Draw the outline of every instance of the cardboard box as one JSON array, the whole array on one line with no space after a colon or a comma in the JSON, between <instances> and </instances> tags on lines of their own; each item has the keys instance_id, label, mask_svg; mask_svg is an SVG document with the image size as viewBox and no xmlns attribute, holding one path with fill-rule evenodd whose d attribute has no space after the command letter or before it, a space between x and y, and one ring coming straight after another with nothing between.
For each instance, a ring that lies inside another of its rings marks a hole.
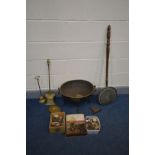
<instances>
[{"instance_id":1,"label":"cardboard box","mask_svg":"<svg viewBox=\"0 0 155 155\"><path fill-rule=\"evenodd\" d=\"M54 112L56 113L51 113L50 116L49 131L51 133L55 133L60 132L61 133L65 133L65 113L63 112Z\"/></svg>"},{"instance_id":2,"label":"cardboard box","mask_svg":"<svg viewBox=\"0 0 155 155\"><path fill-rule=\"evenodd\" d=\"M99 119L97 116L86 116L85 120L86 118L86 125L87 133L90 134L98 134L100 131L101 127Z\"/></svg>"},{"instance_id":3,"label":"cardboard box","mask_svg":"<svg viewBox=\"0 0 155 155\"><path fill-rule=\"evenodd\" d=\"M86 135L87 133L85 123L85 119L84 114L70 114L66 115L66 135L69 136L75 136Z\"/></svg>"}]
</instances>

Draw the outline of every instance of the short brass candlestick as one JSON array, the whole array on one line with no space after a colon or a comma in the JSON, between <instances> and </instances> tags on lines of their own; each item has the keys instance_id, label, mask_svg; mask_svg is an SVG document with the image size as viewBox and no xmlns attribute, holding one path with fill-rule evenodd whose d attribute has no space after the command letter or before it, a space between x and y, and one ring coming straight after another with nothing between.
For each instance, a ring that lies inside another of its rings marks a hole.
<instances>
[{"instance_id":1,"label":"short brass candlestick","mask_svg":"<svg viewBox=\"0 0 155 155\"><path fill-rule=\"evenodd\" d=\"M39 81L40 76L35 76L35 80L37 80L37 82L39 89L40 94L39 101L41 103L45 104L46 102L46 98L47 97L43 96L40 86L40 82Z\"/></svg>"}]
</instances>

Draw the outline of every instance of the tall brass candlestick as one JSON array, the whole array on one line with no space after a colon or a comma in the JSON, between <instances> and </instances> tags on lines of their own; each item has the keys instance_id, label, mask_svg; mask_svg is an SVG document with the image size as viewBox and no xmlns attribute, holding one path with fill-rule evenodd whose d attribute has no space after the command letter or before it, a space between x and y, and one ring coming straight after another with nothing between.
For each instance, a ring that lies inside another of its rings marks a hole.
<instances>
[{"instance_id":1,"label":"tall brass candlestick","mask_svg":"<svg viewBox=\"0 0 155 155\"><path fill-rule=\"evenodd\" d=\"M47 99L47 104L50 105L55 105L54 100L54 98L55 94L51 91L51 87L50 74L50 59L47 59L48 73L49 89L46 93L45 95Z\"/></svg>"},{"instance_id":2,"label":"tall brass candlestick","mask_svg":"<svg viewBox=\"0 0 155 155\"><path fill-rule=\"evenodd\" d=\"M54 100L55 94L56 93L52 92L51 88L50 73L50 66L51 62L50 64L50 59L47 59L48 72L49 88L48 92L45 94L45 96L47 99L47 100L46 104L49 105L49 112L56 112L60 111L60 110L59 106L57 106Z\"/></svg>"}]
</instances>

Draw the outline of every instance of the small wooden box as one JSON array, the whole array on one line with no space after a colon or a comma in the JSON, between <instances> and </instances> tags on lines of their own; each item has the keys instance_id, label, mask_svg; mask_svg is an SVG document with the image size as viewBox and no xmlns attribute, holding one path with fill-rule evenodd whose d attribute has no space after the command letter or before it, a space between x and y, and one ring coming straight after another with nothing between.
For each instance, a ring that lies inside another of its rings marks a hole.
<instances>
[{"instance_id":1,"label":"small wooden box","mask_svg":"<svg viewBox=\"0 0 155 155\"><path fill-rule=\"evenodd\" d=\"M60 132L61 133L65 133L65 113L63 112L54 112L56 113L51 113L50 116L49 131L51 133L55 133Z\"/></svg>"}]
</instances>

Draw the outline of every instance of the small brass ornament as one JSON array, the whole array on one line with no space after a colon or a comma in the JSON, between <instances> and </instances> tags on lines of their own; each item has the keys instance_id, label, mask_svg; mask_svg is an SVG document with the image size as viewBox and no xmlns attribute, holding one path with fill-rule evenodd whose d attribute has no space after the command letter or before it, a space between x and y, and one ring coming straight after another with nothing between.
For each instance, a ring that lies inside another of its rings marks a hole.
<instances>
[{"instance_id":1,"label":"small brass ornament","mask_svg":"<svg viewBox=\"0 0 155 155\"><path fill-rule=\"evenodd\" d=\"M61 110L59 106L55 105L50 105L48 109L49 112L51 113L60 112Z\"/></svg>"}]
</instances>

